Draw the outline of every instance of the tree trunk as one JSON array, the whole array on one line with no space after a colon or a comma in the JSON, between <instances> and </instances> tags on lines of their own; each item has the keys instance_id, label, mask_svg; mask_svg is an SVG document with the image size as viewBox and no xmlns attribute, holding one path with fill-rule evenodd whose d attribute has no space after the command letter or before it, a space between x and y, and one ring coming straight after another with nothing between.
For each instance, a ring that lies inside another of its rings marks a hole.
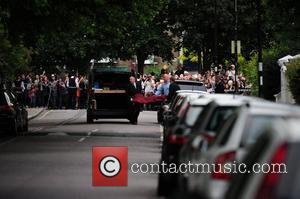
<instances>
[{"instance_id":1,"label":"tree trunk","mask_svg":"<svg viewBox=\"0 0 300 199\"><path fill-rule=\"evenodd\" d=\"M216 66L218 63L218 22L219 24L218 19L218 11L217 2L218 1L214 0L214 39L213 56L213 62Z\"/></svg>"},{"instance_id":2,"label":"tree trunk","mask_svg":"<svg viewBox=\"0 0 300 199\"><path fill-rule=\"evenodd\" d=\"M202 73L203 71L202 64L201 49L199 49L197 53L198 59L198 73Z\"/></svg>"},{"instance_id":3,"label":"tree trunk","mask_svg":"<svg viewBox=\"0 0 300 199\"><path fill-rule=\"evenodd\" d=\"M144 72L144 63L146 59L146 56L142 53L137 53L137 57L138 65L137 64L138 68L138 73L142 75Z\"/></svg>"}]
</instances>

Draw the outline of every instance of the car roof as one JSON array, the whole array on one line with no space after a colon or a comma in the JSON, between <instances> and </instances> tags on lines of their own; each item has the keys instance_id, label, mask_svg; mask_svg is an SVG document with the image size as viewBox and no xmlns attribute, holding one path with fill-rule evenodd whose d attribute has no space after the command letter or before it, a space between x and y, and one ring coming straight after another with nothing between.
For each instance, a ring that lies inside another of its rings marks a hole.
<instances>
[{"instance_id":1,"label":"car roof","mask_svg":"<svg viewBox=\"0 0 300 199\"><path fill-rule=\"evenodd\" d=\"M190 103L191 106L204 106L210 103L213 99L211 98L204 98L206 97L203 98L201 97L195 100Z\"/></svg>"},{"instance_id":2,"label":"car roof","mask_svg":"<svg viewBox=\"0 0 300 199\"><path fill-rule=\"evenodd\" d=\"M190 90L179 90L175 92L179 94L182 93L197 93L204 94L208 94L208 93L204 91Z\"/></svg>"},{"instance_id":3,"label":"car roof","mask_svg":"<svg viewBox=\"0 0 300 199\"><path fill-rule=\"evenodd\" d=\"M268 129L265 132L267 136L274 137L280 136L278 137L286 142L300 142L299 124L300 122L300 115L299 113L296 115L289 116L283 119L275 119Z\"/></svg>"},{"instance_id":4,"label":"car roof","mask_svg":"<svg viewBox=\"0 0 300 199\"><path fill-rule=\"evenodd\" d=\"M214 102L217 106L240 106L247 103L247 102L256 101L265 101L262 99L253 97L243 96L228 94L213 94L209 95L205 95L200 97L198 103L203 103L200 99L206 99L210 101L210 102ZM194 103L196 104L197 102L195 101Z\"/></svg>"},{"instance_id":5,"label":"car roof","mask_svg":"<svg viewBox=\"0 0 300 199\"><path fill-rule=\"evenodd\" d=\"M176 80L175 82L178 84L194 84L199 85L197 84L201 85L204 85L204 83L199 81L189 80Z\"/></svg>"},{"instance_id":6,"label":"car roof","mask_svg":"<svg viewBox=\"0 0 300 199\"><path fill-rule=\"evenodd\" d=\"M250 114L257 115L276 115L289 116L296 115L300 113L300 108L296 106L284 104L280 104L272 102L267 101L261 102L263 101L252 101L247 103L247 107L249 108Z\"/></svg>"}]
</instances>

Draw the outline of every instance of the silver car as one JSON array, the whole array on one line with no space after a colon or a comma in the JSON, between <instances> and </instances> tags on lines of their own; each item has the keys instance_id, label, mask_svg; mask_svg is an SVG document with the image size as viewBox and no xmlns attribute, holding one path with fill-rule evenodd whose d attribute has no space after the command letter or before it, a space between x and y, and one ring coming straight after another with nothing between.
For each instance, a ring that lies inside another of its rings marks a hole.
<instances>
[{"instance_id":1,"label":"silver car","mask_svg":"<svg viewBox=\"0 0 300 199\"><path fill-rule=\"evenodd\" d=\"M293 106L281 105L269 102L257 101L250 101L240 108L236 114L229 118L227 122L220 128L214 141L209 144L207 150L199 150L199 154L195 155L191 162L197 164L201 163L209 166L208 170L191 175L189 185L191 190L198 195L208 198L223 198L228 188L231 177L230 173L223 172L224 165L232 164L236 164L240 162L244 156L249 146L253 144L264 129L271 125L271 124L274 119L286 117L295 112L300 111Z\"/></svg>"},{"instance_id":2,"label":"silver car","mask_svg":"<svg viewBox=\"0 0 300 199\"><path fill-rule=\"evenodd\" d=\"M235 199L244 198L242 199L263 198L300 198L300 163L299 159L300 147L300 133L299 129L300 119L300 115L299 115L286 118L274 120L270 126L258 139L255 145L253 145L245 157L243 161L249 170L251 172L246 172L245 174L239 173L234 176L225 198Z\"/></svg>"}]
</instances>

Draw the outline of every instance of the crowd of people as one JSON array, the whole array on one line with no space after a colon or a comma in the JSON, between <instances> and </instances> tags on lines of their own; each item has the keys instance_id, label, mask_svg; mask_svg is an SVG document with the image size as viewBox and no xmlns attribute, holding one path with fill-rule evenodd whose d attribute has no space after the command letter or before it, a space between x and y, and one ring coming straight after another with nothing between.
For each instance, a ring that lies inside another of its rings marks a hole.
<instances>
[{"instance_id":1,"label":"crowd of people","mask_svg":"<svg viewBox=\"0 0 300 199\"><path fill-rule=\"evenodd\" d=\"M251 86L246 84L246 78L242 74L236 75L235 65L232 65L226 68L221 65L203 73L204 74L198 73L192 73L185 71L180 64L177 69L174 73L169 73L162 70L162 74L169 74L169 78L162 75L157 78L152 74L150 75L143 75L142 77L138 75L137 80L138 82L141 81L142 87L146 96L166 94L166 88L169 87L163 83L173 80L171 79L178 80L184 80L199 81L204 83L209 93L228 93L235 92L237 89L241 91L245 91L250 90Z\"/></svg>"},{"instance_id":2,"label":"crowd of people","mask_svg":"<svg viewBox=\"0 0 300 199\"><path fill-rule=\"evenodd\" d=\"M64 75L52 74L49 75L45 73L39 74L35 74L31 73L26 75L24 74L17 76L17 77L13 84L13 88L20 98L21 102L29 107L46 107L54 109L67 109L86 108L87 96L87 89L88 81L85 75L79 75L75 73L71 74L62 74ZM136 81L139 87L140 93L143 93L145 97L155 95L159 96L164 95L168 96L169 92L169 85L177 80L186 80L199 81L204 83L209 93L220 93L233 92L237 89L246 89L252 86L250 85L246 85L246 78L240 74L237 77L234 64L226 68L221 65L218 66L202 74L198 73L192 73L185 71L183 67L179 65L175 72L169 72L162 70L161 74L157 76L153 74L144 75L136 74Z\"/></svg>"},{"instance_id":3,"label":"crowd of people","mask_svg":"<svg viewBox=\"0 0 300 199\"><path fill-rule=\"evenodd\" d=\"M60 75L54 74L48 75L44 72L45 73L38 75L30 74L24 75L26 74L19 75L14 82L12 86L16 93L22 103L29 107L46 107L54 109L69 109L84 108L86 107L87 89L87 80L85 76L72 74L72 75L64 74L66 75Z\"/></svg>"}]
</instances>

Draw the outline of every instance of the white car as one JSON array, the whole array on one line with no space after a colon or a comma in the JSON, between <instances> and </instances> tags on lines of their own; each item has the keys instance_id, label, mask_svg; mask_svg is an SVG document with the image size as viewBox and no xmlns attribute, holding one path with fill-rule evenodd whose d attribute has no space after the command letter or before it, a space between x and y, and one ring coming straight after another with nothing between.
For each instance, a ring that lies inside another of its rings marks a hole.
<instances>
[{"instance_id":1,"label":"white car","mask_svg":"<svg viewBox=\"0 0 300 199\"><path fill-rule=\"evenodd\" d=\"M288 118L278 119L274 120L271 126L261 135L245 157L243 161L247 167L252 172L244 174L239 173L234 175L231 183L226 195L226 198L235 199L244 198L242 199L263 198L300 198L300 163L299 159L300 147L300 133L299 129L300 117L300 111L299 114L294 116L289 116Z\"/></svg>"},{"instance_id":2,"label":"white car","mask_svg":"<svg viewBox=\"0 0 300 199\"><path fill-rule=\"evenodd\" d=\"M195 155L195 158L190 161L193 163L200 163L210 165L208 170L194 174L189 179L189 183L190 189L197 195L199 195L205 198L223 198L228 188L231 177L231 173L225 172L224 171L225 166L236 165L241 161L247 151L248 147L252 145L265 128L271 125L274 119L286 117L292 113L300 110L293 106L274 104L276 103L257 101L250 101L239 109L236 114L232 115L219 131L214 141L209 146L205 152L199 150L199 154Z\"/></svg>"},{"instance_id":3,"label":"white car","mask_svg":"<svg viewBox=\"0 0 300 199\"><path fill-rule=\"evenodd\" d=\"M236 110L250 101L264 101L258 98L238 96L228 95L222 95L218 94L214 95L205 96L205 100L210 100L210 102L204 109L194 123L194 126L190 130L189 137L187 142L182 148L180 152L179 163L188 164L190 160L197 158L198 153L198 149L203 142L203 140L207 140L208 142L213 141L219 131L218 129L226 119L230 117ZM193 173L185 172L187 173L179 174L178 182L180 191L184 193L191 192L191 185L188 185L190 182L189 178L193 177ZM201 102L201 99L196 100ZM198 144L193 144L196 142Z\"/></svg>"}]
</instances>

